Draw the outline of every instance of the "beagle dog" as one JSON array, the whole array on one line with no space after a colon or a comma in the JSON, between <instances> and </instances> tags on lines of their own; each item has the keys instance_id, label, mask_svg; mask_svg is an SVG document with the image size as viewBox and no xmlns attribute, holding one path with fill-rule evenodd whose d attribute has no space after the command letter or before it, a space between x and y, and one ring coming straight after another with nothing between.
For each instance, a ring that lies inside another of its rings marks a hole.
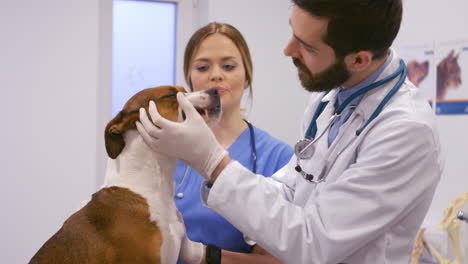
<instances>
[{"instance_id":1,"label":"beagle dog","mask_svg":"<svg viewBox=\"0 0 468 264\"><path fill-rule=\"evenodd\" d=\"M152 151L145 143L136 129L135 123L139 118L139 109L143 107L148 110L149 100L155 101L160 114L168 120L181 121L183 116L175 96L177 92L186 92L181 86L161 86L142 90L129 99L120 113L108 123L105 129L105 145L109 157L104 186L92 195L92 199L82 208L67 219L60 230L49 239L30 260L30 264L55 263L67 264L100 263L176 263L180 253L199 260L200 245L188 240L182 218L173 201L175 187L173 177L177 160ZM216 89L185 94L187 98L203 116L206 121L218 120L221 113L220 97Z\"/></svg>"}]
</instances>

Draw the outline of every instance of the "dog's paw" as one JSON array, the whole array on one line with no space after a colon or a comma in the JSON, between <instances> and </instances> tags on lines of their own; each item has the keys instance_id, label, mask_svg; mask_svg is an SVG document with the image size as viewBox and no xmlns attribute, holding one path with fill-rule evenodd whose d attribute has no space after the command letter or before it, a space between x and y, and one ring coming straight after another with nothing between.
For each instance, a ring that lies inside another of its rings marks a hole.
<instances>
[{"instance_id":1,"label":"dog's paw","mask_svg":"<svg viewBox=\"0 0 468 264\"><path fill-rule=\"evenodd\" d=\"M179 254L179 260L185 262L183 263L192 264L198 264L202 263L202 261L204 254L204 245L201 243L196 242L189 240L187 236L185 236L182 241L181 248Z\"/></svg>"}]
</instances>

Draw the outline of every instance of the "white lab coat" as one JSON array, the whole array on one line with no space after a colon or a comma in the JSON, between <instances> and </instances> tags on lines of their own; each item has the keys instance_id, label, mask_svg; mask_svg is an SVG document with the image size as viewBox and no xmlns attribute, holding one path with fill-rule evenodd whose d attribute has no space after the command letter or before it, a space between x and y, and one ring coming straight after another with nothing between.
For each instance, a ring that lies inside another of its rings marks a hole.
<instances>
[{"instance_id":1,"label":"white lab coat","mask_svg":"<svg viewBox=\"0 0 468 264\"><path fill-rule=\"evenodd\" d=\"M284 262L296 264L304 263L331 264L341 263L354 264L409 264L414 239L431 202L443 168L440 146L434 115L427 101L407 79L402 86L385 107L378 117L373 120L360 136L356 137L355 132L369 117L383 98L399 79L398 77L385 85L368 92L348 120L341 128L332 145L328 148L327 133L318 141L314 156L309 160L301 161L302 168L308 173L317 174L325 167L326 181L317 185L306 181L294 169L297 160L294 156L288 164L269 179L252 173L234 161L224 169L211 189L206 189L202 195L208 207L222 215L247 236ZM333 112L336 90L323 97L323 93L313 93L305 113L301 134L302 138L320 100L331 100L317 121L317 136L326 127ZM394 54L393 59L381 75L378 80L392 73L398 68L400 58Z\"/></svg>"}]
</instances>

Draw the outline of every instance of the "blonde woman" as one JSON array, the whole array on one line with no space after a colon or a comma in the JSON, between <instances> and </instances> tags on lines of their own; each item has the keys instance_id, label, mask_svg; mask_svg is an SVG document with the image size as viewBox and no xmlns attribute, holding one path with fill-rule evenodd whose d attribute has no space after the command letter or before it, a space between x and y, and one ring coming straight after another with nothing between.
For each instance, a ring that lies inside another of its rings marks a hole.
<instances>
[{"instance_id":1,"label":"blonde woman","mask_svg":"<svg viewBox=\"0 0 468 264\"><path fill-rule=\"evenodd\" d=\"M191 90L195 91L216 88L221 97L223 115L220 121L212 129L217 141L228 151L231 156L256 173L268 177L286 164L293 154L292 148L284 142L274 138L264 131L249 124L243 117L241 111L241 99L246 88L252 92L252 61L247 44L240 32L231 25L219 23L210 23L193 34L186 47L184 58L184 72L186 80ZM188 236L191 240L200 242L206 245L210 245L209 251L218 251L222 248L221 255L222 263L249 263L249 259L254 263L275 263L271 256L261 256L254 254L237 254L233 252L251 252L252 246L244 240L243 234L228 222L225 218L205 207L200 201L200 189L204 178L196 171L180 161L175 173L176 189L175 202L184 219Z\"/></svg>"}]
</instances>

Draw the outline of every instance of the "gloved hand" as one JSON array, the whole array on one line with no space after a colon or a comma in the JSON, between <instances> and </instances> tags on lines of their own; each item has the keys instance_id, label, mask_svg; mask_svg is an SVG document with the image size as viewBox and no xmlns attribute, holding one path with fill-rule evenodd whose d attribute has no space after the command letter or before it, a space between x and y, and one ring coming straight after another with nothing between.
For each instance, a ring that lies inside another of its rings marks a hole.
<instances>
[{"instance_id":1,"label":"gloved hand","mask_svg":"<svg viewBox=\"0 0 468 264\"><path fill-rule=\"evenodd\" d=\"M173 122L162 117L158 112L155 103L151 100L148 111L153 121L149 120L145 110L141 107L140 112L140 122L136 123L138 131L146 143L152 150L181 160L201 174L208 182L214 170L227 154L226 150L219 144L211 130L194 107L185 97L182 93L177 93L177 99L182 110L185 112L186 118L183 122Z\"/></svg>"}]
</instances>

